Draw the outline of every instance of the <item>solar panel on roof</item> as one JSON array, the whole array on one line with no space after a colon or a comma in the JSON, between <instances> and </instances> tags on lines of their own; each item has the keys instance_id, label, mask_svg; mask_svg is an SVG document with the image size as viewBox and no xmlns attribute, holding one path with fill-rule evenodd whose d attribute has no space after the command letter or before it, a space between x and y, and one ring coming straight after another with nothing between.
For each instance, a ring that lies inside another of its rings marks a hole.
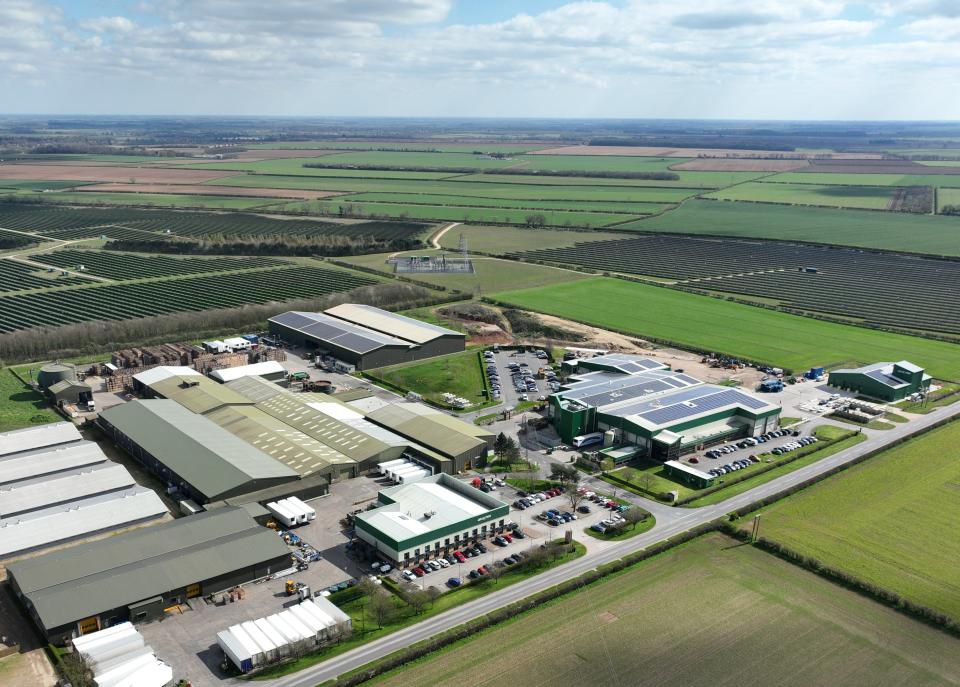
<instances>
[{"instance_id":1,"label":"solar panel on roof","mask_svg":"<svg viewBox=\"0 0 960 687\"><path fill-rule=\"evenodd\" d=\"M286 312L270 318L273 321L284 326L298 329L311 324L314 320L299 313L295 312Z\"/></svg>"}]
</instances>

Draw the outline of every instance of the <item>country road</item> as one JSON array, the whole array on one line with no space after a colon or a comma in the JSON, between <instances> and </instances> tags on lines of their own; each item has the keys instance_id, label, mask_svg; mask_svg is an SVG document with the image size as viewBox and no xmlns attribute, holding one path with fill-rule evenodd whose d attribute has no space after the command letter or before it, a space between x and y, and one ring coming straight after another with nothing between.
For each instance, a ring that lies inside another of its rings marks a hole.
<instances>
[{"instance_id":1,"label":"country road","mask_svg":"<svg viewBox=\"0 0 960 687\"><path fill-rule=\"evenodd\" d=\"M291 675L261 683L273 687L312 687L415 643L550 587L577 575L722 516L736 509L781 492L803 481L861 457L898 439L918 433L944 419L960 414L960 403L937 409L926 415L869 438L861 443L714 505L691 509L663 506L651 508L657 517L657 525L647 532L619 542L611 542L609 546L498 591L435 616Z\"/></svg>"}]
</instances>

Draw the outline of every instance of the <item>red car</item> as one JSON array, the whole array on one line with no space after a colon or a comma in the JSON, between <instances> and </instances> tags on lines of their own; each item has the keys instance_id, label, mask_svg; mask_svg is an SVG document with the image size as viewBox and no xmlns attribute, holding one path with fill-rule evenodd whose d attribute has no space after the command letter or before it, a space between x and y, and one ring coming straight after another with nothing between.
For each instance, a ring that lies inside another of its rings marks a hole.
<instances>
[{"instance_id":1,"label":"red car","mask_svg":"<svg viewBox=\"0 0 960 687\"><path fill-rule=\"evenodd\" d=\"M413 569L414 574L418 576L419 577L423 577L426 573L426 572L422 567L418 567Z\"/></svg>"},{"instance_id":2,"label":"red car","mask_svg":"<svg viewBox=\"0 0 960 687\"><path fill-rule=\"evenodd\" d=\"M507 533L503 533L501 536L509 543L512 543L513 539L511 535Z\"/></svg>"},{"instance_id":3,"label":"red car","mask_svg":"<svg viewBox=\"0 0 960 687\"><path fill-rule=\"evenodd\" d=\"M480 566L477 570L480 574L485 575L486 575L490 572L486 566Z\"/></svg>"},{"instance_id":4,"label":"red car","mask_svg":"<svg viewBox=\"0 0 960 687\"><path fill-rule=\"evenodd\" d=\"M466 558L461 552L457 551L453 553L453 554L457 561L461 563L465 562Z\"/></svg>"}]
</instances>

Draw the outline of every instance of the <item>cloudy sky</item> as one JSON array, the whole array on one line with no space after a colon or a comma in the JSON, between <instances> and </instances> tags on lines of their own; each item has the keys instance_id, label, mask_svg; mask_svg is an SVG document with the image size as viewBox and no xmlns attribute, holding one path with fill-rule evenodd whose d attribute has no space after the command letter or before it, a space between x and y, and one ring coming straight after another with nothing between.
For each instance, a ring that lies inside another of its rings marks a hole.
<instances>
[{"instance_id":1,"label":"cloudy sky","mask_svg":"<svg viewBox=\"0 0 960 687\"><path fill-rule=\"evenodd\" d=\"M570 2L549 0L0 0L0 113L46 113L634 117L826 119L960 119L960 0L903 0L871 3L822 0L625 0Z\"/></svg>"}]
</instances>

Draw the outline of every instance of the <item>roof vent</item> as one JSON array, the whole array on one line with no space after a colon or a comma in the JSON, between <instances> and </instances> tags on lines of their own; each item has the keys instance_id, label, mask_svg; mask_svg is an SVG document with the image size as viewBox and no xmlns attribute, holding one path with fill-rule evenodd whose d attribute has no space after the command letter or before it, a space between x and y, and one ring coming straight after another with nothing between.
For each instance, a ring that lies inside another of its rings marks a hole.
<instances>
[{"instance_id":1,"label":"roof vent","mask_svg":"<svg viewBox=\"0 0 960 687\"><path fill-rule=\"evenodd\" d=\"M696 404L690 401L686 401L682 404L689 408L697 408Z\"/></svg>"}]
</instances>

